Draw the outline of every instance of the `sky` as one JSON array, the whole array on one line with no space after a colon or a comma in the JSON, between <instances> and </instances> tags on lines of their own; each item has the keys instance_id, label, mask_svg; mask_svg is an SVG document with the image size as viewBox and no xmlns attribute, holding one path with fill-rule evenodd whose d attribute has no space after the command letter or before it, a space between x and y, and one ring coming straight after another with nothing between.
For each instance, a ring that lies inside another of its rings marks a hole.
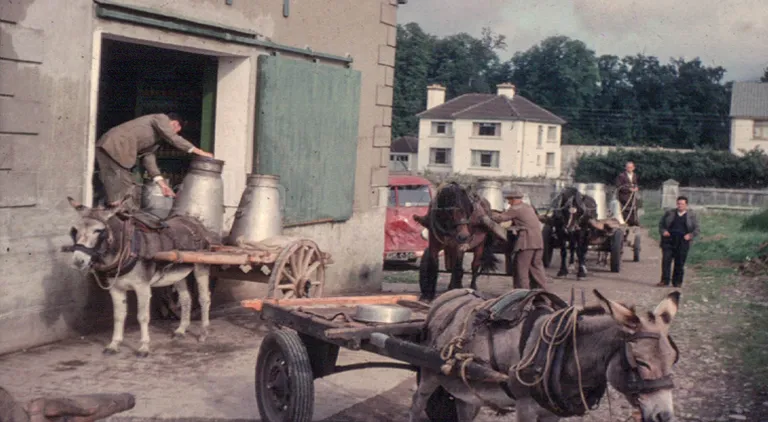
<instances>
[{"instance_id":1,"label":"sky","mask_svg":"<svg viewBox=\"0 0 768 422\"><path fill-rule=\"evenodd\" d=\"M407 4L399 6L398 23L417 22L427 33L442 36L466 32L479 37L482 27L487 26L507 37L507 50L499 53L502 59L507 59L517 51L524 51L551 35L565 35L582 41L599 55L612 54L622 57L639 53L656 56L665 63L671 57L682 57L689 60L699 56L706 66L723 66L727 71L724 80L758 80L768 65L768 0L408 0Z\"/></svg>"}]
</instances>

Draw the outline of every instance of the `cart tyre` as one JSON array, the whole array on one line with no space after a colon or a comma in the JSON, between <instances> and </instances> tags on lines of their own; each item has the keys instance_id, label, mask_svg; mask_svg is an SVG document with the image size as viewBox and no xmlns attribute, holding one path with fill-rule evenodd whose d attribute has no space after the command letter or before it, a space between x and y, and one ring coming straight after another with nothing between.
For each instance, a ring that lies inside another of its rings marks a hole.
<instances>
[{"instance_id":1,"label":"cart tyre","mask_svg":"<svg viewBox=\"0 0 768 422\"><path fill-rule=\"evenodd\" d=\"M612 236L610 244L610 271L616 273L620 272L621 262L621 258L623 250L624 244L624 232L621 230L615 230Z\"/></svg>"},{"instance_id":2,"label":"cart tyre","mask_svg":"<svg viewBox=\"0 0 768 422\"><path fill-rule=\"evenodd\" d=\"M259 349L255 371L255 395L261 419L266 422L311 422L313 414L314 402L314 378L307 349L297 333L291 330L280 329L270 332L264 339Z\"/></svg>"},{"instance_id":3,"label":"cart tyre","mask_svg":"<svg viewBox=\"0 0 768 422\"><path fill-rule=\"evenodd\" d=\"M440 385L433 393L428 400L425 411L430 422L459 422L455 398ZM478 415L481 407L475 407L474 412L474 418ZM420 382L420 371L417 371L417 386Z\"/></svg>"},{"instance_id":4,"label":"cart tyre","mask_svg":"<svg viewBox=\"0 0 768 422\"><path fill-rule=\"evenodd\" d=\"M543 255L542 260L545 268L549 268L551 264L554 249L554 245L552 243L552 228L549 224L545 224L542 229L543 246Z\"/></svg>"},{"instance_id":5,"label":"cart tyre","mask_svg":"<svg viewBox=\"0 0 768 422\"><path fill-rule=\"evenodd\" d=\"M307 239L301 239L293 242L284 248L280 253L273 267L268 283L267 298L291 298L322 297L325 279L325 259L316 243Z\"/></svg>"},{"instance_id":6,"label":"cart tyre","mask_svg":"<svg viewBox=\"0 0 768 422\"><path fill-rule=\"evenodd\" d=\"M639 262L640 260L641 248L641 236L638 232L635 236L633 247L633 261L635 262Z\"/></svg>"}]
</instances>

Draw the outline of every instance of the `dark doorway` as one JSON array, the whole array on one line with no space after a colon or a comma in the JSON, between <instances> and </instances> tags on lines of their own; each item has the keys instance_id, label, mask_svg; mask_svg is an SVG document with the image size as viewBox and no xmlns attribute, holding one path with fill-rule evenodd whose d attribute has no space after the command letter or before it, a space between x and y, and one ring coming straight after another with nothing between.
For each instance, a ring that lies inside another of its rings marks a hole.
<instances>
[{"instance_id":1,"label":"dark doorway","mask_svg":"<svg viewBox=\"0 0 768 422\"><path fill-rule=\"evenodd\" d=\"M142 115L174 111L180 113L185 121L180 135L202 149L213 152L215 147L213 142L218 58L108 39L103 39L100 70L98 109L96 133L97 138L113 127ZM167 144L163 144L157 153L158 165L172 187L180 184L187 171L191 157L183 151L179 151ZM103 200L103 192L98 177L94 174L94 206ZM137 183L142 183L145 171L138 162L134 172Z\"/></svg>"}]
</instances>

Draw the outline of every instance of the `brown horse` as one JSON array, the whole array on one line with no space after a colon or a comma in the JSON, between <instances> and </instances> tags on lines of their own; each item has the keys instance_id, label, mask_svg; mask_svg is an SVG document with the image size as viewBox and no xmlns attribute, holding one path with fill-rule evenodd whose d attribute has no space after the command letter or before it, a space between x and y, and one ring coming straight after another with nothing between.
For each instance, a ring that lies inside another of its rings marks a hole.
<instances>
[{"instance_id":1,"label":"brown horse","mask_svg":"<svg viewBox=\"0 0 768 422\"><path fill-rule=\"evenodd\" d=\"M443 250L446 269L452 273L448 290L462 287L464 252L473 251L471 289L477 289L476 281L480 274L495 271L498 261L491 248L495 239L481 218L490 214L490 204L486 199L470 194L457 183L451 182L441 187L430 205L427 217L414 216L415 220L429 229L428 247L424 252L420 267L419 281L422 301L431 301L435 298L439 263L438 254Z\"/></svg>"}]
</instances>

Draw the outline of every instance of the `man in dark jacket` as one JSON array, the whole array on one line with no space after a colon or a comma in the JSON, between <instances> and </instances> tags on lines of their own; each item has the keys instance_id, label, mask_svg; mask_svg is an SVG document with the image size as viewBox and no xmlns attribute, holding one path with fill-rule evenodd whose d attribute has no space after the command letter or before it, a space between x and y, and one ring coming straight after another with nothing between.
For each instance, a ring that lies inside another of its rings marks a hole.
<instances>
[{"instance_id":1,"label":"man in dark jacket","mask_svg":"<svg viewBox=\"0 0 768 422\"><path fill-rule=\"evenodd\" d=\"M681 287L683 282L684 266L692 240L697 237L700 231L698 220L692 210L688 209L688 198L680 195L677 199L677 208L666 211L659 223L659 232L661 236L661 245L663 253L661 280L657 286L666 287L670 285L671 266L674 260L674 271L671 279L673 287Z\"/></svg>"},{"instance_id":2,"label":"man in dark jacket","mask_svg":"<svg viewBox=\"0 0 768 422\"><path fill-rule=\"evenodd\" d=\"M625 171L620 174L616 179L615 183L617 191L617 198L622 208L622 215L626 223L631 226L635 226L639 225L636 207L636 196L639 190L637 174L634 172L635 168L634 162L628 161L625 165Z\"/></svg>"},{"instance_id":3,"label":"man in dark jacket","mask_svg":"<svg viewBox=\"0 0 768 422\"><path fill-rule=\"evenodd\" d=\"M175 113L146 115L121 124L107 131L96 143L95 157L99 167L99 176L106 191L108 204L113 205L118 203L128 194L134 194L134 183L131 169L135 166L137 158L141 158L143 164L149 175L161 188L165 196L174 197L174 192L163 178L157 164L155 153L159 147L161 141L165 141L178 149L198 155L213 158L212 154L199 149L178 134L181 130L181 117ZM134 202L138 204L138 198L134 195Z\"/></svg>"}]
</instances>

